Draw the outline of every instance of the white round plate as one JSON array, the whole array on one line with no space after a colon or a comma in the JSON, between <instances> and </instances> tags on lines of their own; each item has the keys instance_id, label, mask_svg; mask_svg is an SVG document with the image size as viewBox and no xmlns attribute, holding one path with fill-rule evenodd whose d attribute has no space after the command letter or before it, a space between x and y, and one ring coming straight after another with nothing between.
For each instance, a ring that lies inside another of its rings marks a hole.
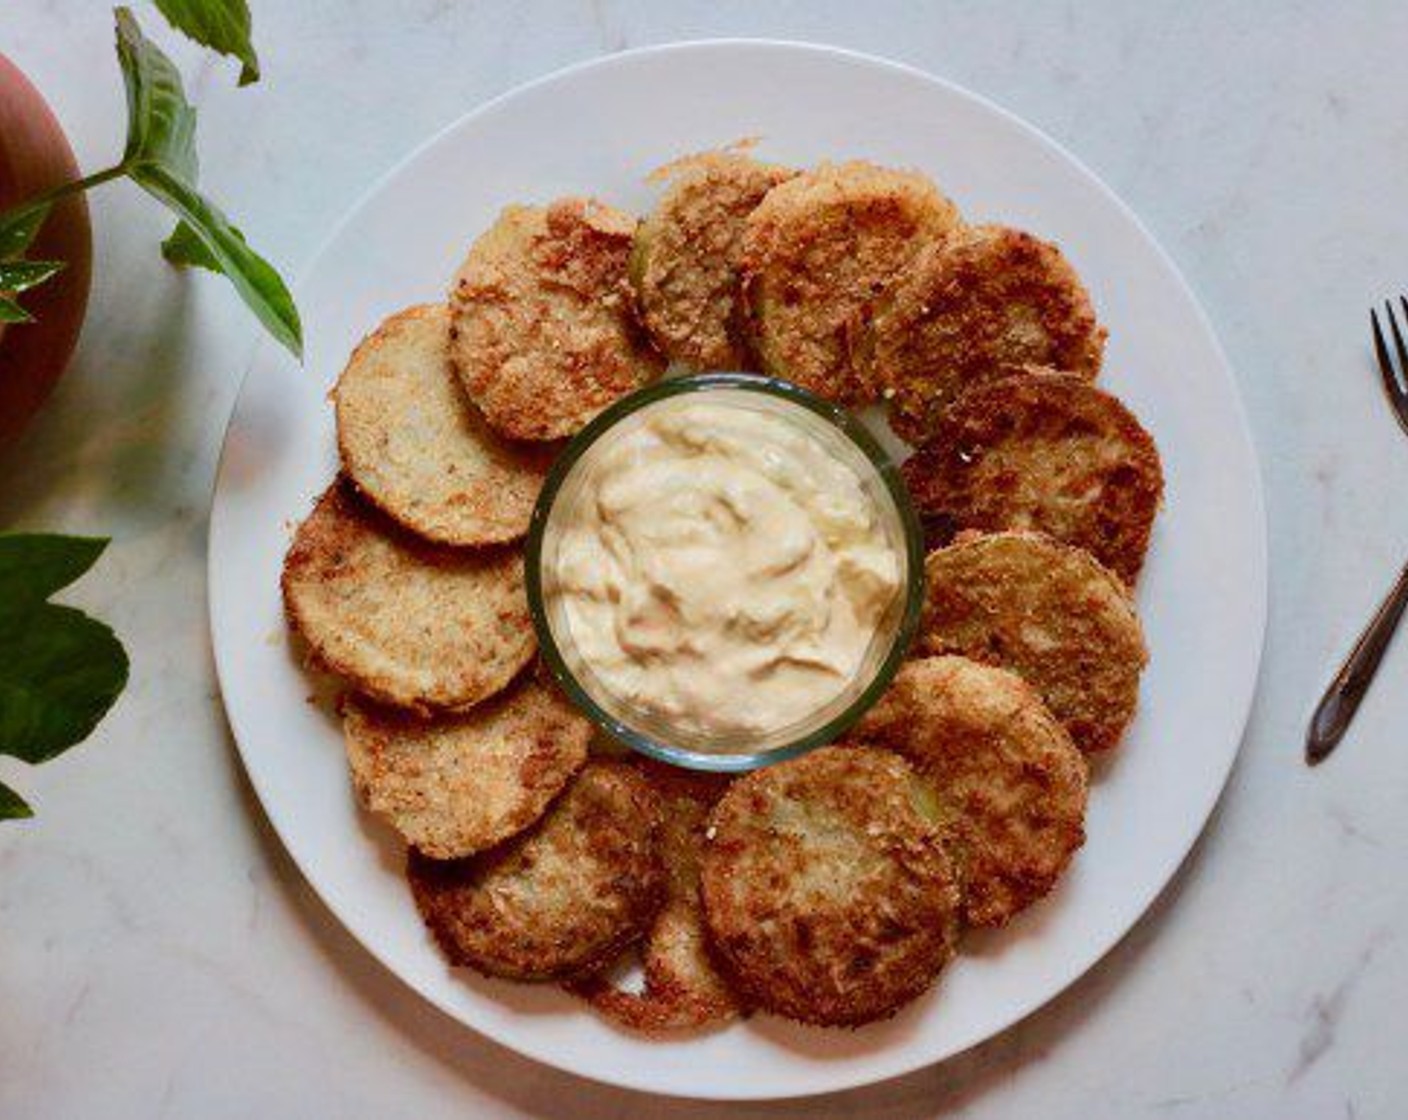
<instances>
[{"instance_id":1,"label":"white round plate","mask_svg":"<svg viewBox=\"0 0 1408 1120\"><path fill-rule=\"evenodd\" d=\"M297 289L308 337L305 369L265 345L247 376L227 434L212 511L209 581L214 644L225 705L250 778L287 850L329 907L369 951L422 995L465 1024L520 1053L587 1077L641 1090L707 1098L762 1098L813 1094L876 1082L943 1059L994 1035L1053 998L1117 943L1171 878L1206 821L1233 761L1251 701L1262 642L1266 596L1265 530L1257 467L1233 379L1206 320L1172 263L1116 197L1070 155L1029 126L967 92L911 69L834 49L766 42L706 42L624 53L565 70L486 104L431 140L380 182L337 229ZM386 830L354 807L335 719L308 700L311 687L285 637L278 578L291 528L336 471L333 413L325 396L354 344L389 312L442 296L471 239L509 202L587 193L640 212L652 205L647 172L681 154L759 136L762 157L793 165L856 157L924 170L956 201L969 219L1008 222L1060 243L1083 277L1110 335L1103 384L1124 398L1159 440L1167 476L1167 497L1138 597L1152 655L1136 724L1115 758L1100 766L1090 805L1087 843L1054 895L953 964L934 991L890 1021L853 1032L804 1029L767 1016L698 1037L651 1042L616 1031L557 989L486 981L447 967L422 927L401 877L401 852Z\"/></svg>"}]
</instances>

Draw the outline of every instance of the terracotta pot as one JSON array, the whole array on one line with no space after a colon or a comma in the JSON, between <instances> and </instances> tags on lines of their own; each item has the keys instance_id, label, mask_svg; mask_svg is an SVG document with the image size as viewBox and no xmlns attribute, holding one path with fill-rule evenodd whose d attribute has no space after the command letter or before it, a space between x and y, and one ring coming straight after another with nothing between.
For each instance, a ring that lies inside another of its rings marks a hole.
<instances>
[{"instance_id":1,"label":"terracotta pot","mask_svg":"<svg viewBox=\"0 0 1408 1120\"><path fill-rule=\"evenodd\" d=\"M26 255L34 259L55 259L67 262L65 270L52 280L20 297L24 307L37 319L34 323L10 326L0 333L0 448L13 441L47 397L67 365L77 341L87 304L91 275L92 241L86 202L80 194L58 202ZM77 165L62 129L40 93L4 55L0 53L0 211L47 189L78 177Z\"/></svg>"}]
</instances>

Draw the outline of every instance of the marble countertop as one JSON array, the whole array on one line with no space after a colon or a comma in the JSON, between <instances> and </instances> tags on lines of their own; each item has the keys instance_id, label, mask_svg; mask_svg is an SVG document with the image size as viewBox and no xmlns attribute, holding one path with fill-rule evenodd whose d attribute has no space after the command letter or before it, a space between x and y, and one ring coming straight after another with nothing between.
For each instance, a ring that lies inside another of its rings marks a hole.
<instances>
[{"instance_id":1,"label":"marble countertop","mask_svg":"<svg viewBox=\"0 0 1408 1120\"><path fill-rule=\"evenodd\" d=\"M1299 762L1305 718L1328 673L1408 554L1408 445L1381 400L1368 351L1367 304L1408 289L1408 80L1402 62L1408 11L1396 4L942 4L548 2L253 2L265 81L237 92L231 66L176 49L201 110L203 180L288 275L296 275L344 209L417 141L488 97L574 60L670 39L741 35L819 40L897 58L954 80L1015 111L1069 147L1130 203L1176 260L1205 304L1238 374L1263 465L1271 532L1272 613L1258 700L1233 779L1193 858L1134 932L1079 984L1016 1028L953 1061L862 1092L755 1108L657 1101L563 1076L490 1045L420 1001L353 943L300 878L264 819L238 764L213 677L204 598L207 509L221 433L256 338L251 320L219 280L169 271L155 252L168 221L133 188L113 184L93 196L96 248L94 301L75 365L28 438L0 463L0 525L112 534L114 546L73 598L113 622L133 655L133 684L91 742L40 770L0 769L39 809L35 821L0 828L0 1116L36 1118L567 1115L590 1117L785 1115L1362 1118L1403 1116L1408 1092L1402 1013L1408 990L1408 690L1408 639L1393 650L1341 753L1315 773ZM118 155L123 111L106 12L81 0L19 0L0 22L0 45L49 97L88 169Z\"/></svg>"}]
</instances>

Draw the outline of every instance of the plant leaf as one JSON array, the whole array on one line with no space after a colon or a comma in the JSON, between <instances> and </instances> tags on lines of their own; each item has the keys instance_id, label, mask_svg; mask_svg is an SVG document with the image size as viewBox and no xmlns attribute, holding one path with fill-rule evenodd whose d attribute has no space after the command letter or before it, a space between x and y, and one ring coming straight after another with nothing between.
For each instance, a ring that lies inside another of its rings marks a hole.
<instances>
[{"instance_id":1,"label":"plant leaf","mask_svg":"<svg viewBox=\"0 0 1408 1120\"><path fill-rule=\"evenodd\" d=\"M161 246L163 257L175 267L197 267L220 273L220 264L189 224L181 220ZM243 234L232 225L231 232L243 242Z\"/></svg>"},{"instance_id":2,"label":"plant leaf","mask_svg":"<svg viewBox=\"0 0 1408 1120\"><path fill-rule=\"evenodd\" d=\"M57 592L75 581L93 566L109 543L109 539L36 533L0 533L0 609L9 605L28 607L43 602Z\"/></svg>"},{"instance_id":3,"label":"plant leaf","mask_svg":"<svg viewBox=\"0 0 1408 1120\"><path fill-rule=\"evenodd\" d=\"M15 293L25 291L45 282L65 267L64 262L52 261L0 260L0 292Z\"/></svg>"},{"instance_id":4,"label":"plant leaf","mask_svg":"<svg viewBox=\"0 0 1408 1120\"><path fill-rule=\"evenodd\" d=\"M116 9L118 52L127 87L130 118L128 140L123 166L128 176L178 215L270 333L294 354L301 357L302 342L301 325L294 301L277 272L247 244L216 205L196 190L198 167L194 145L195 110L186 102L179 74L162 52L143 36L129 9Z\"/></svg>"},{"instance_id":5,"label":"plant leaf","mask_svg":"<svg viewBox=\"0 0 1408 1120\"><path fill-rule=\"evenodd\" d=\"M0 820L28 818L33 816L33 811L27 803L16 793L3 783L0 783Z\"/></svg>"},{"instance_id":6,"label":"plant leaf","mask_svg":"<svg viewBox=\"0 0 1408 1120\"><path fill-rule=\"evenodd\" d=\"M260 75L258 60L251 39L251 16L246 0L155 0L156 5L172 26L194 41L223 55L239 59L242 64L238 85L243 86L258 81Z\"/></svg>"},{"instance_id":7,"label":"plant leaf","mask_svg":"<svg viewBox=\"0 0 1408 1120\"><path fill-rule=\"evenodd\" d=\"M109 627L74 608L42 603L26 611L7 611L0 619L0 751L34 764L46 761L87 737L126 685L129 665L124 649Z\"/></svg>"},{"instance_id":8,"label":"plant leaf","mask_svg":"<svg viewBox=\"0 0 1408 1120\"><path fill-rule=\"evenodd\" d=\"M34 318L12 299L0 295L0 323L13 324L20 324L32 322Z\"/></svg>"},{"instance_id":9,"label":"plant leaf","mask_svg":"<svg viewBox=\"0 0 1408 1120\"><path fill-rule=\"evenodd\" d=\"M200 193L156 166L138 166L129 171L132 178L181 217L254 313L274 337L298 358L302 356L301 322L293 298L274 268L251 249L221 211Z\"/></svg>"},{"instance_id":10,"label":"plant leaf","mask_svg":"<svg viewBox=\"0 0 1408 1120\"><path fill-rule=\"evenodd\" d=\"M0 260L0 323L24 323L33 322L33 316L12 298L14 294L28 290L46 282L65 267L64 262L48 261Z\"/></svg>"},{"instance_id":11,"label":"plant leaf","mask_svg":"<svg viewBox=\"0 0 1408 1120\"><path fill-rule=\"evenodd\" d=\"M48 597L77 579L93 565L108 543L106 539L72 537L53 534L0 534L0 751L34 764L53 757L86 737L111 706L127 682L129 667L125 650L109 628L76 609L47 603ZM33 815L26 803L0 783L0 819Z\"/></svg>"},{"instance_id":12,"label":"plant leaf","mask_svg":"<svg viewBox=\"0 0 1408 1120\"><path fill-rule=\"evenodd\" d=\"M48 203L38 206L21 206L0 217L0 260L18 256L28 248L49 214L50 207Z\"/></svg>"},{"instance_id":13,"label":"plant leaf","mask_svg":"<svg viewBox=\"0 0 1408 1120\"><path fill-rule=\"evenodd\" d=\"M167 57L144 36L128 8L115 8L117 49L126 89L128 108L128 134L123 160L124 166L148 162L162 166L192 185L198 180L198 161L194 142L197 111L186 101L181 75Z\"/></svg>"}]
</instances>

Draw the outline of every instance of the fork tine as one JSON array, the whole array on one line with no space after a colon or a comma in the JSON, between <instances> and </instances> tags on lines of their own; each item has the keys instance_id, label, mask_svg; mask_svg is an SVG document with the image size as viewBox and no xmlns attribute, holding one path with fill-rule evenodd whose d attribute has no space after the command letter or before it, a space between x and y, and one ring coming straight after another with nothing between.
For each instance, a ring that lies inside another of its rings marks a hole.
<instances>
[{"instance_id":1,"label":"fork tine","mask_svg":"<svg viewBox=\"0 0 1408 1120\"><path fill-rule=\"evenodd\" d=\"M1394 341L1400 369L1404 376L1408 376L1408 348L1405 344L1395 313L1390 302L1386 300L1386 310Z\"/></svg>"},{"instance_id":2,"label":"fork tine","mask_svg":"<svg viewBox=\"0 0 1408 1120\"><path fill-rule=\"evenodd\" d=\"M1376 311L1371 308L1371 321L1377 360L1386 393L1392 398L1397 388L1396 380L1386 343Z\"/></svg>"},{"instance_id":3,"label":"fork tine","mask_svg":"<svg viewBox=\"0 0 1408 1120\"><path fill-rule=\"evenodd\" d=\"M1408 397L1395 371L1381 326L1375 311L1371 308L1371 318L1375 347L1383 389L1401 429L1408 435ZM1395 342L1395 347L1403 364L1405 375L1408 375L1408 352L1390 303L1386 301L1385 310ZM1408 318L1408 308L1404 315Z\"/></svg>"}]
</instances>

